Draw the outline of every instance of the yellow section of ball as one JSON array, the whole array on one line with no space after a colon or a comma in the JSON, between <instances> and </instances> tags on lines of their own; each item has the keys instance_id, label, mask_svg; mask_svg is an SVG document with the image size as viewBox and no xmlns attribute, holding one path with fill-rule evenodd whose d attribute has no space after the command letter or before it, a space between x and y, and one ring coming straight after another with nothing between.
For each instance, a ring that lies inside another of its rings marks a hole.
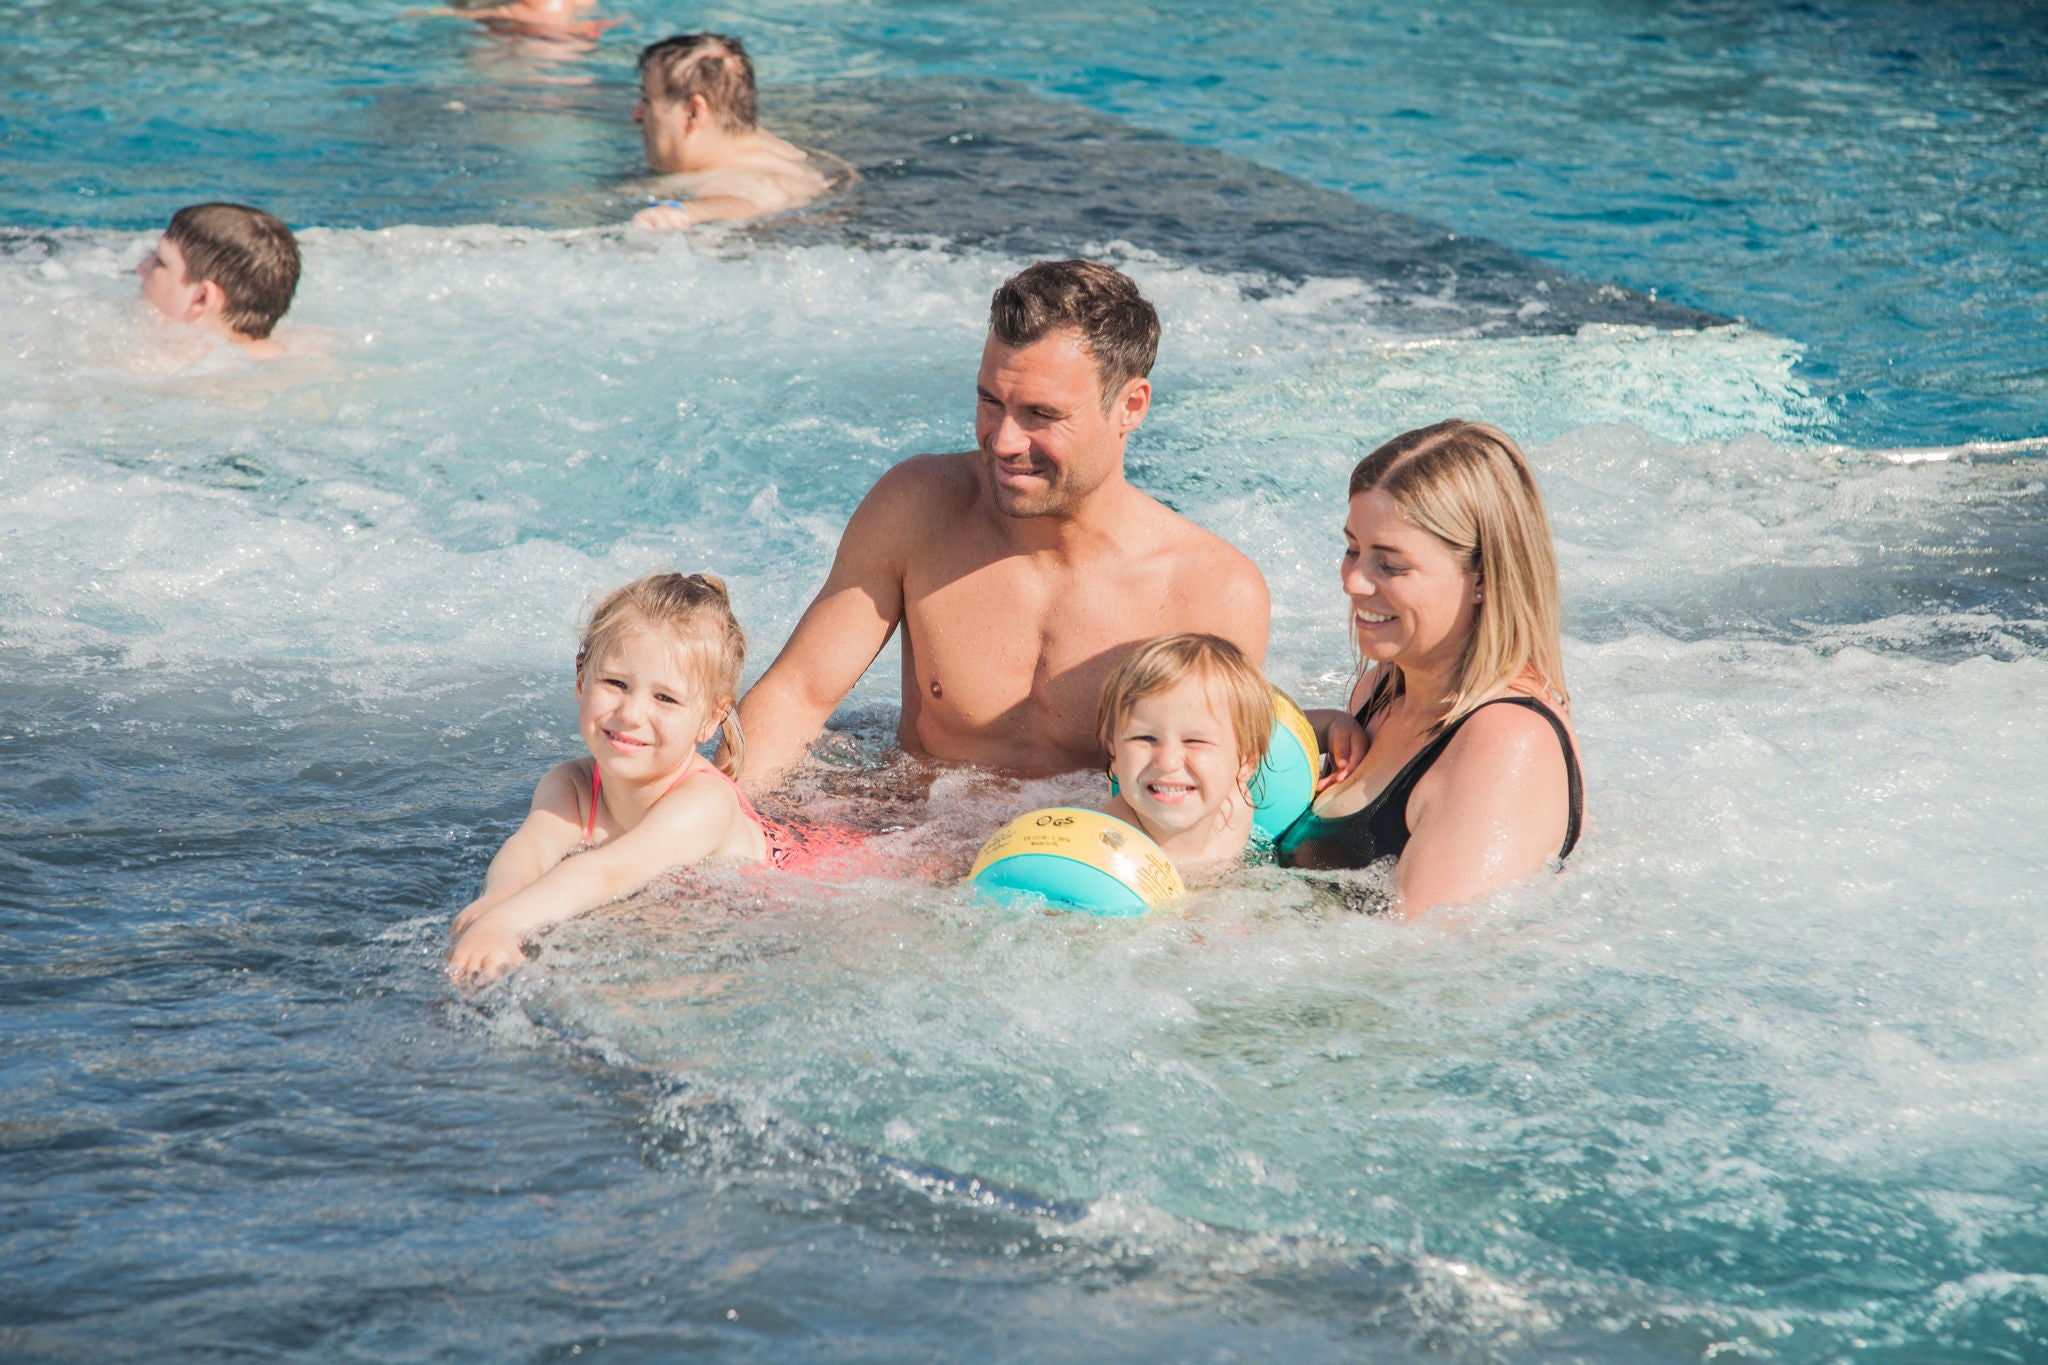
<instances>
[{"instance_id":1,"label":"yellow section of ball","mask_svg":"<svg viewBox=\"0 0 2048 1365\"><path fill-rule=\"evenodd\" d=\"M1082 808L1049 808L1017 817L998 830L983 846L969 874L974 879L1003 861L1033 854L1073 866L1060 870L1057 864L1035 864L1049 869L1040 886L1013 882L1017 889L1040 891L1050 899L1087 903L1086 878L1059 874L1088 868L1105 875L1148 906L1157 906L1183 896L1187 891L1176 869L1156 844L1137 827L1101 812Z\"/></svg>"}]
</instances>

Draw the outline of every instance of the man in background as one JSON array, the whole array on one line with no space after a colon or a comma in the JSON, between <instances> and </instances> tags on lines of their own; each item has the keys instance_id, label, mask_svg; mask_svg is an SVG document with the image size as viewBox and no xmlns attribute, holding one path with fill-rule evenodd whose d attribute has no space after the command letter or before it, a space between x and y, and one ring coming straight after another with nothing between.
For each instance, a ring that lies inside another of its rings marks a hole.
<instances>
[{"instance_id":1,"label":"man in background","mask_svg":"<svg viewBox=\"0 0 2048 1365\"><path fill-rule=\"evenodd\" d=\"M755 75L743 44L736 38L708 32L674 36L647 46L639 57L641 94L632 115L641 128L648 165L664 177L656 186L672 195L634 215L634 227L672 231L712 221L756 218L801 207L832 189L834 173L851 169L819 154L809 153L758 126Z\"/></svg>"}]
</instances>

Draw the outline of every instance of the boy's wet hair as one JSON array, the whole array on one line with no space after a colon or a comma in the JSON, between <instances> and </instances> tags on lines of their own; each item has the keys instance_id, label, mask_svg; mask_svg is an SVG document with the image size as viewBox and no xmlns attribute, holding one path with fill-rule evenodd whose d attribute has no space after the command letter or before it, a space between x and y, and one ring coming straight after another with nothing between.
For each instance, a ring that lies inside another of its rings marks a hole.
<instances>
[{"instance_id":1,"label":"boy's wet hair","mask_svg":"<svg viewBox=\"0 0 2048 1365\"><path fill-rule=\"evenodd\" d=\"M180 249L187 283L195 285L212 280L225 296L224 323L236 333L255 339L268 337L293 300L302 267L299 249L289 228L275 216L250 206L219 202L187 206L177 211L163 235Z\"/></svg>"},{"instance_id":2,"label":"boy's wet hair","mask_svg":"<svg viewBox=\"0 0 2048 1365\"><path fill-rule=\"evenodd\" d=\"M1021 349L1061 330L1077 330L1095 361L1105 412L1129 382L1148 375L1156 357L1161 328L1157 313L1128 276L1110 266L1083 260L1039 261L1005 281L993 294L990 313L990 333L1005 346Z\"/></svg>"},{"instance_id":3,"label":"boy's wet hair","mask_svg":"<svg viewBox=\"0 0 2048 1365\"><path fill-rule=\"evenodd\" d=\"M1098 738L1105 752L1113 752L1115 736L1140 700L1169 690L1191 675L1201 678L1226 717L1239 752L1239 762L1255 768L1263 761L1271 740L1275 714L1271 686L1239 646L1219 636L1202 633L1181 633L1154 638L1129 651L1112 669L1102 685L1098 705Z\"/></svg>"},{"instance_id":4,"label":"boy's wet hair","mask_svg":"<svg viewBox=\"0 0 2048 1365\"><path fill-rule=\"evenodd\" d=\"M707 31L673 36L646 46L639 55L638 68L643 77L651 72L655 75L654 88L666 104L682 104L701 94L718 125L732 133L753 130L758 124L757 95L753 67L740 39Z\"/></svg>"},{"instance_id":5,"label":"boy's wet hair","mask_svg":"<svg viewBox=\"0 0 2048 1365\"><path fill-rule=\"evenodd\" d=\"M722 708L721 731L724 742L718 766L730 776L737 776L745 746L737 715L736 699L745 659L746 639L732 610L725 582L712 574L661 572L644 576L605 595L594 606L583 629L576 658L577 679L581 683L587 662L601 661L625 636L641 630L667 636L683 669L715 708Z\"/></svg>"}]
</instances>

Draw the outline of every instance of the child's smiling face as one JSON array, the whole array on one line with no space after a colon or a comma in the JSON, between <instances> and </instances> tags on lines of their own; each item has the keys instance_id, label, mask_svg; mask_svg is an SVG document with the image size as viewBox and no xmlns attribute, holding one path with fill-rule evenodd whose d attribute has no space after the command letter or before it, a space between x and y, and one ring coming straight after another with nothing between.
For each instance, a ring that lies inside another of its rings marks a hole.
<instances>
[{"instance_id":1,"label":"child's smiling face","mask_svg":"<svg viewBox=\"0 0 2048 1365\"><path fill-rule=\"evenodd\" d=\"M586 661L577 685L580 731L605 776L628 780L652 780L682 770L696 750L716 732L721 714L716 699L710 699L680 665L672 642L658 633L643 630L626 632L601 656Z\"/></svg>"},{"instance_id":2,"label":"child's smiling face","mask_svg":"<svg viewBox=\"0 0 2048 1365\"><path fill-rule=\"evenodd\" d=\"M1110 760L1122 797L1155 840L1162 842L1203 826L1228 799L1248 800L1243 791L1253 766L1242 760L1230 720L1204 677L1191 674L1166 690L1138 699L1114 734Z\"/></svg>"}]
</instances>

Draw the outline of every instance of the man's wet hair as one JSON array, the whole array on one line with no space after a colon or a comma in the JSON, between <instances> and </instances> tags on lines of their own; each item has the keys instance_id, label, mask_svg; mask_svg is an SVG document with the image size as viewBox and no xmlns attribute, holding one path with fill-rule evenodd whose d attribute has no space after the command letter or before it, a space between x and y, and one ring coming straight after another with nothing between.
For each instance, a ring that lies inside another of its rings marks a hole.
<instances>
[{"instance_id":1,"label":"man's wet hair","mask_svg":"<svg viewBox=\"0 0 2048 1365\"><path fill-rule=\"evenodd\" d=\"M1038 262L1006 280L993 294L990 313L990 333L1005 346L1024 347L1062 330L1078 331L1095 361L1106 411L1129 382L1148 375L1156 356L1161 327L1156 311L1129 277L1114 268L1094 262L1072 259Z\"/></svg>"},{"instance_id":2,"label":"man's wet hair","mask_svg":"<svg viewBox=\"0 0 2048 1365\"><path fill-rule=\"evenodd\" d=\"M753 66L739 38L708 32L672 36L646 46L639 55L638 68L643 77L651 71L655 76L654 89L666 104L682 104L701 94L719 126L731 132L754 130L758 122L757 96Z\"/></svg>"},{"instance_id":3,"label":"man's wet hair","mask_svg":"<svg viewBox=\"0 0 2048 1365\"><path fill-rule=\"evenodd\" d=\"M225 298L223 320L234 332L255 339L267 338L291 304L301 272L300 252L290 229L274 215L249 206L218 202L187 206L176 211L163 235L182 253L187 283L196 285L210 280L218 285Z\"/></svg>"}]
</instances>

